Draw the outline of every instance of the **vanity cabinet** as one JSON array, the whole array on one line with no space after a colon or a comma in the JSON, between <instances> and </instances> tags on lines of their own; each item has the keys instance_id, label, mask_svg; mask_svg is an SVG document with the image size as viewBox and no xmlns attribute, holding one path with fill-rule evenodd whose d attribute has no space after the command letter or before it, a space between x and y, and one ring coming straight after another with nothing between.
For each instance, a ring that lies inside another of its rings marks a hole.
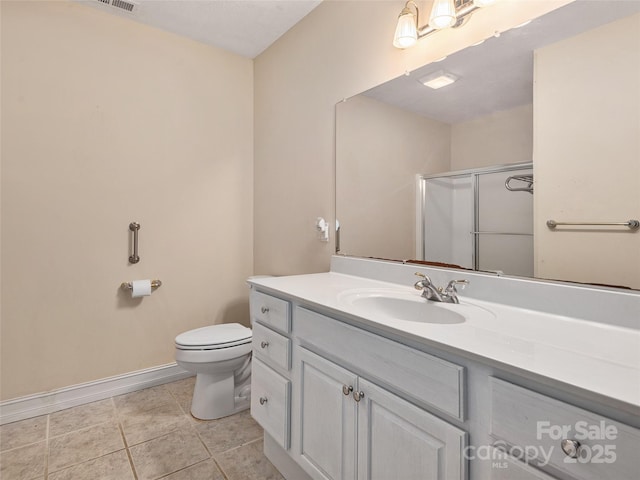
<instances>
[{"instance_id":1,"label":"vanity cabinet","mask_svg":"<svg viewBox=\"0 0 640 480\"><path fill-rule=\"evenodd\" d=\"M636 478L640 468L640 430L620 421L630 417L614 420L599 413L599 402L586 400L590 410L572 405L571 390L558 383L557 394L525 372L521 374L497 364L409 341L407 345L401 338L346 314L301 302L281 291L282 298L251 290L253 337L252 415L265 428L265 451L289 480L598 480L606 478L621 480ZM616 418L617 414L605 403L609 416ZM585 405L585 395L574 403ZM580 426L582 437L574 436ZM571 458L572 445L577 457Z\"/></svg>"},{"instance_id":2,"label":"vanity cabinet","mask_svg":"<svg viewBox=\"0 0 640 480\"><path fill-rule=\"evenodd\" d=\"M289 449L290 443L291 393L291 373L290 302L255 291L250 293L250 312L253 331L252 338L252 347L253 353L251 387L251 414L270 436L285 450Z\"/></svg>"},{"instance_id":3,"label":"vanity cabinet","mask_svg":"<svg viewBox=\"0 0 640 480\"><path fill-rule=\"evenodd\" d=\"M453 393L450 405L439 405L444 409L451 409L458 416L460 401L459 381L463 367L451 365L397 343L354 329L323 315L301 308L295 308L293 320L296 343L294 350L294 396L300 405L292 421L299 433L294 452L304 470L313 478L322 480L373 479L432 479L452 480L465 478L466 468L463 452L467 436L465 432L393 393L400 384L415 395L415 390L430 386L426 378L436 373L439 383L448 377L455 387L446 390ZM413 389L398 368L394 377L387 369L397 361L421 373L413 378ZM370 379L383 377L389 389L377 385ZM352 362L364 361L356 374L348 365ZM429 395L427 401L439 403L440 397ZM366 358L353 358L348 352L358 352ZM323 335L322 331L332 334L333 341ZM319 352L313 353L305 345Z\"/></svg>"}]
</instances>

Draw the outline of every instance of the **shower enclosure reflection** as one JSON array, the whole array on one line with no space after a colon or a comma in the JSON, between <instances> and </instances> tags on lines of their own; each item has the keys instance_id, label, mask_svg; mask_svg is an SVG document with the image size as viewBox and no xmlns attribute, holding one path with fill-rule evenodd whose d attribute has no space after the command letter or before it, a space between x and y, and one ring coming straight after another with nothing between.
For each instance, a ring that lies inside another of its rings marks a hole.
<instances>
[{"instance_id":1,"label":"shower enclosure reflection","mask_svg":"<svg viewBox=\"0 0 640 480\"><path fill-rule=\"evenodd\" d=\"M444 263L475 270L499 272L503 274L533 277L533 190L525 179L532 181L532 163L454 172L445 174L418 176L417 233L417 259Z\"/></svg>"}]
</instances>

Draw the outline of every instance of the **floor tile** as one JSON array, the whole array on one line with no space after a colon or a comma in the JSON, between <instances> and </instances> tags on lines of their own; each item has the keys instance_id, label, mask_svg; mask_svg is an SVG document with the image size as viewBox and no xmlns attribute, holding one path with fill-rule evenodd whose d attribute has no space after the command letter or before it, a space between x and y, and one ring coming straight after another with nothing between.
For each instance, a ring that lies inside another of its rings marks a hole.
<instances>
[{"instance_id":1,"label":"floor tile","mask_svg":"<svg viewBox=\"0 0 640 480\"><path fill-rule=\"evenodd\" d=\"M15 448L42 441L46 439L47 425L47 416L40 416L29 419L11 423L0 426L0 451L4 451Z\"/></svg>"},{"instance_id":2,"label":"floor tile","mask_svg":"<svg viewBox=\"0 0 640 480\"><path fill-rule=\"evenodd\" d=\"M3 480L31 480L44 478L45 468L45 462L46 440L38 443L18 448L4 452L0 455L0 478Z\"/></svg>"},{"instance_id":3,"label":"floor tile","mask_svg":"<svg viewBox=\"0 0 640 480\"><path fill-rule=\"evenodd\" d=\"M128 456L125 450L121 450L96 459L76 465L71 467L48 475L48 480L85 480L89 479L110 480L135 480L131 467Z\"/></svg>"},{"instance_id":4,"label":"floor tile","mask_svg":"<svg viewBox=\"0 0 640 480\"><path fill-rule=\"evenodd\" d=\"M283 480L282 476L263 454L263 441L259 440L214 456L222 470L229 480Z\"/></svg>"},{"instance_id":5,"label":"floor tile","mask_svg":"<svg viewBox=\"0 0 640 480\"><path fill-rule=\"evenodd\" d=\"M202 421L195 423L195 427L202 440L212 454L225 451L263 437L263 430L253 419L250 414L249 409L238 414L213 421L202 422Z\"/></svg>"},{"instance_id":6,"label":"floor tile","mask_svg":"<svg viewBox=\"0 0 640 480\"><path fill-rule=\"evenodd\" d=\"M49 424L49 438L54 437L91 426L111 421L115 419L115 412L111 399L108 399L91 403L56 412L50 415Z\"/></svg>"},{"instance_id":7,"label":"floor tile","mask_svg":"<svg viewBox=\"0 0 640 480\"><path fill-rule=\"evenodd\" d=\"M180 470L209 458L208 453L191 426L189 426L153 440L131 447L130 450L136 472L139 480L152 480Z\"/></svg>"},{"instance_id":8,"label":"floor tile","mask_svg":"<svg viewBox=\"0 0 640 480\"><path fill-rule=\"evenodd\" d=\"M196 377L192 376L177 381L166 384L165 385L167 389L171 394L176 395L191 395L195 386Z\"/></svg>"},{"instance_id":9,"label":"floor tile","mask_svg":"<svg viewBox=\"0 0 640 480\"><path fill-rule=\"evenodd\" d=\"M195 376L193 376L185 379L167 384L167 388L179 404L185 414L190 414L191 405L195 383Z\"/></svg>"},{"instance_id":10,"label":"floor tile","mask_svg":"<svg viewBox=\"0 0 640 480\"><path fill-rule=\"evenodd\" d=\"M49 473L53 472L90 460L100 457L124 448L124 444L120 430L115 422L106 423L56 437L49 441Z\"/></svg>"},{"instance_id":11,"label":"floor tile","mask_svg":"<svg viewBox=\"0 0 640 480\"><path fill-rule=\"evenodd\" d=\"M83 480L87 479L116 480L279 480L283 479L262 453L262 429L252 418L248 410L232 416L212 421L202 421L193 418L189 413L195 378L191 377L182 380L35 418L0 426L0 479L5 480L45 480L46 463L48 463L48 480ZM209 457L215 453L216 460Z\"/></svg>"},{"instance_id":12,"label":"floor tile","mask_svg":"<svg viewBox=\"0 0 640 480\"><path fill-rule=\"evenodd\" d=\"M118 415L132 414L154 409L164 405L176 403L176 401L164 385L158 386L126 394L114 397L113 398L116 407L116 411Z\"/></svg>"},{"instance_id":13,"label":"floor tile","mask_svg":"<svg viewBox=\"0 0 640 480\"><path fill-rule=\"evenodd\" d=\"M226 480L213 460L207 460L162 478L162 480Z\"/></svg>"},{"instance_id":14,"label":"floor tile","mask_svg":"<svg viewBox=\"0 0 640 480\"><path fill-rule=\"evenodd\" d=\"M131 414L121 415L120 419L128 446L135 445L167 434L182 427L186 427L191 423L176 402L166 404L154 409Z\"/></svg>"}]
</instances>

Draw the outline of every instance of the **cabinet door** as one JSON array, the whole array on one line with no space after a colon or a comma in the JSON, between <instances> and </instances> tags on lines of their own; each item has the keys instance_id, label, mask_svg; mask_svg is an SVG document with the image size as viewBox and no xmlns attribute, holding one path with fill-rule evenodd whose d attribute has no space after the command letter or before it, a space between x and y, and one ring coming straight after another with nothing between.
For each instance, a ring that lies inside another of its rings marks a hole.
<instances>
[{"instance_id":1,"label":"cabinet door","mask_svg":"<svg viewBox=\"0 0 640 480\"><path fill-rule=\"evenodd\" d=\"M383 389L367 381L359 378L359 389L364 395L359 402L358 419L358 480L453 480L464 479L466 475L466 461L463 457L463 450L466 444L466 433L442 420Z\"/></svg>"},{"instance_id":2,"label":"cabinet door","mask_svg":"<svg viewBox=\"0 0 640 480\"><path fill-rule=\"evenodd\" d=\"M301 465L314 479L347 480L355 480L356 414L357 404L350 393L346 396L343 392L343 386L355 388L357 378L354 374L319 356L300 348L299 390L300 406L300 447L299 456Z\"/></svg>"}]
</instances>

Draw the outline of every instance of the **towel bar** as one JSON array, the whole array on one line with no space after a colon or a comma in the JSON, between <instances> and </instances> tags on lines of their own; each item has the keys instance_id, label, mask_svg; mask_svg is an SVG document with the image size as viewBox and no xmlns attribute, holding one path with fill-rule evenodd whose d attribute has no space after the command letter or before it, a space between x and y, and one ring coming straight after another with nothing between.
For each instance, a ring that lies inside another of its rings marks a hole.
<instances>
[{"instance_id":1,"label":"towel bar","mask_svg":"<svg viewBox=\"0 0 640 480\"><path fill-rule=\"evenodd\" d=\"M625 226L631 229L638 229L640 226L640 221L633 219L626 222L564 222L557 222L554 220L548 220L546 224L548 228L553 229L559 226Z\"/></svg>"}]
</instances>

